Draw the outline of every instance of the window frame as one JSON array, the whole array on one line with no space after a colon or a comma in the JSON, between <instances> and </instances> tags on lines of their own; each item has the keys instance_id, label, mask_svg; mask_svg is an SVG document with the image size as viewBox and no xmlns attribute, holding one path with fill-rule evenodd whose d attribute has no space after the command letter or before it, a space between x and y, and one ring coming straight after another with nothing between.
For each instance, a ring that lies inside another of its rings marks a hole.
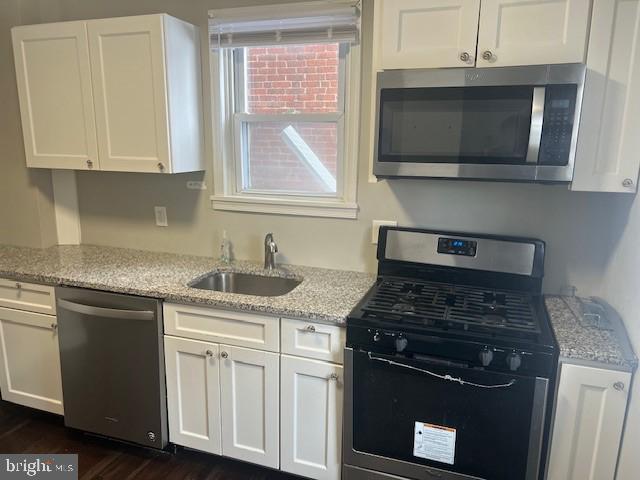
<instances>
[{"instance_id":1,"label":"window frame","mask_svg":"<svg viewBox=\"0 0 640 480\"><path fill-rule=\"evenodd\" d=\"M211 197L212 207L219 210L339 218L357 218L358 206L356 202L358 156L359 149L360 77L360 46L356 44L346 45L339 45L339 68L343 69L338 78L338 113L282 114L253 114L243 113L246 102L246 89L238 80L238 68L246 63L231 49L211 50L209 54L211 75L214 170L214 193ZM242 123L276 122L283 118L301 121L336 122L338 143L337 148L336 194L278 191L243 190L242 166L243 136L239 133Z\"/></svg>"}]
</instances>

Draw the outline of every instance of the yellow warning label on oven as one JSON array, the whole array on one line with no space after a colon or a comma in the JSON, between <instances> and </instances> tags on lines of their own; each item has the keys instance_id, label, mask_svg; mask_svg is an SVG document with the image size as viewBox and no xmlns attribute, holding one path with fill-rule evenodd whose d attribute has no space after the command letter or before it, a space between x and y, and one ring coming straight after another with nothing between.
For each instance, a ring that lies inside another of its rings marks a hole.
<instances>
[{"instance_id":1,"label":"yellow warning label on oven","mask_svg":"<svg viewBox=\"0 0 640 480\"><path fill-rule=\"evenodd\" d=\"M453 465L455 458L456 429L444 426L420 422L415 422L414 445L413 455L418 457Z\"/></svg>"}]
</instances>

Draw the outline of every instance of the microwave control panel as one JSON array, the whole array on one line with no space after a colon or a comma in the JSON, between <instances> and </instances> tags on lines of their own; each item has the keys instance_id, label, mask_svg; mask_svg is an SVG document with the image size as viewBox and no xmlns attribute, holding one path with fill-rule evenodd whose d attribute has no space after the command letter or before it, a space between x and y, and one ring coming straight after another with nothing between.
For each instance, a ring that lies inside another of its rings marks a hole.
<instances>
[{"instance_id":1,"label":"microwave control panel","mask_svg":"<svg viewBox=\"0 0 640 480\"><path fill-rule=\"evenodd\" d=\"M577 91L577 85L567 84L563 85L548 85L546 89L542 136L538 160L539 165L567 165L569 158L574 125L574 121Z\"/></svg>"}]
</instances>

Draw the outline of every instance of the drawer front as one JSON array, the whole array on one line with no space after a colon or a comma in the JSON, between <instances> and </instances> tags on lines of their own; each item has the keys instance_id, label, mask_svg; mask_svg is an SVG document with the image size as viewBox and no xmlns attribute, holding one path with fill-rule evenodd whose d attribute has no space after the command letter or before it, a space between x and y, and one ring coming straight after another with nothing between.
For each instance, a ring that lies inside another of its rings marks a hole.
<instances>
[{"instance_id":1,"label":"drawer front","mask_svg":"<svg viewBox=\"0 0 640 480\"><path fill-rule=\"evenodd\" d=\"M282 318L282 353L333 362L339 364L343 364L343 351L345 344L345 339L346 333L344 328L318 323Z\"/></svg>"},{"instance_id":2,"label":"drawer front","mask_svg":"<svg viewBox=\"0 0 640 480\"><path fill-rule=\"evenodd\" d=\"M54 287L49 286L21 282L12 280L0 279L0 307L4 307L51 315L56 315Z\"/></svg>"},{"instance_id":3,"label":"drawer front","mask_svg":"<svg viewBox=\"0 0 640 480\"><path fill-rule=\"evenodd\" d=\"M188 338L270 351L278 352L280 347L279 336L279 322L277 318L260 315L242 313L210 308L175 304L164 304L164 320L165 334Z\"/></svg>"}]
</instances>

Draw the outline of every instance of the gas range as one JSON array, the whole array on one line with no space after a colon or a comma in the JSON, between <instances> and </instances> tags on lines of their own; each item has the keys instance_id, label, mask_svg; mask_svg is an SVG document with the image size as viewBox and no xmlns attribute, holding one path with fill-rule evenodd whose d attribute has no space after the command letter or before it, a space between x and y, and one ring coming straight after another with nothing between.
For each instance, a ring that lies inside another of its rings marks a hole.
<instances>
[{"instance_id":1,"label":"gas range","mask_svg":"<svg viewBox=\"0 0 640 480\"><path fill-rule=\"evenodd\" d=\"M537 375L551 375L557 363L557 347L543 303L541 292L542 264L534 265L543 259L544 244L539 240L517 239L534 248L521 250L531 259L530 275L523 277L520 273L488 271L473 270L470 265L425 265L386 257L389 239L407 243L403 234L410 234L415 241L424 243L424 252L414 246L415 254L435 263L440 259L427 250L429 244L436 247L444 242L460 244L456 251L441 254L449 264L451 256L462 256L468 264L481 255L483 244L506 243L514 240L494 237L467 239L460 234L438 233L414 229L387 229L382 231L379 252L379 276L377 282L351 313L347 321L347 344L353 347L381 353L421 354L441 357L453 362L460 361L475 367ZM465 254L464 242L472 242L473 255Z\"/></svg>"},{"instance_id":2,"label":"gas range","mask_svg":"<svg viewBox=\"0 0 640 480\"><path fill-rule=\"evenodd\" d=\"M382 227L379 236L377 282L347 317L347 346L345 354L345 445L343 479L418 479L436 477L446 480L490 479L495 480L518 478L536 480L543 478L558 357L558 349L541 296L545 242L534 239L432 231L412 228Z\"/></svg>"}]
</instances>

